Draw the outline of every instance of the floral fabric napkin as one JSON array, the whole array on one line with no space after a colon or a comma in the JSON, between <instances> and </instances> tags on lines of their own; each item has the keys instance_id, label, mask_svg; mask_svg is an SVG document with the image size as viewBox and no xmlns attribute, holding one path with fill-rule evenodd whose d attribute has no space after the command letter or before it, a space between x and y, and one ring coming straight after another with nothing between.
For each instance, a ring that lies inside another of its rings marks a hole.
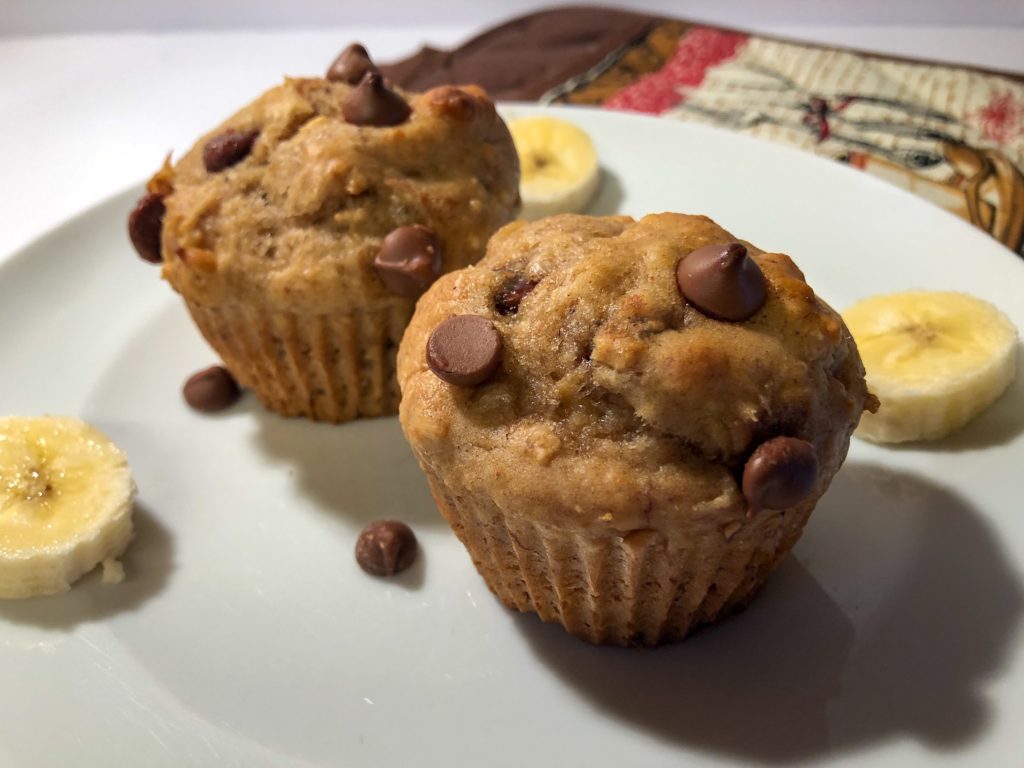
<instances>
[{"instance_id":1,"label":"floral fabric napkin","mask_svg":"<svg viewBox=\"0 0 1024 768\"><path fill-rule=\"evenodd\" d=\"M383 68L386 75L405 87L420 89L444 82L477 82L497 98L591 105L705 123L813 151L896 184L970 221L1017 253L1024 253L1024 77L958 66L906 60L790 42L675 20L606 9L573 7L551 9L520 18L487 31L452 52L426 48L407 60Z\"/></svg>"}]
</instances>

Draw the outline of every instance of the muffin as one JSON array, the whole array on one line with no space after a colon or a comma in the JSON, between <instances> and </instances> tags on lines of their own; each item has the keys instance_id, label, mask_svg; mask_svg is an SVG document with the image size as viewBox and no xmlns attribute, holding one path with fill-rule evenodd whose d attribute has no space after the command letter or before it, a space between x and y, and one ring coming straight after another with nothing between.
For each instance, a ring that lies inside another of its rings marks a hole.
<instances>
[{"instance_id":1,"label":"muffin","mask_svg":"<svg viewBox=\"0 0 1024 768\"><path fill-rule=\"evenodd\" d=\"M421 300L399 350L400 420L439 507L492 591L510 608L532 612L595 644L652 645L674 640L745 605L796 542L813 508L843 461L863 409L874 407L855 344L838 314L817 297L788 256L762 251L737 239L706 217L667 213L641 218L562 215L531 223L513 222L495 234L481 263L438 279Z\"/></svg>"},{"instance_id":2,"label":"muffin","mask_svg":"<svg viewBox=\"0 0 1024 768\"><path fill-rule=\"evenodd\" d=\"M241 385L253 390L265 406L282 414L335 422L396 412L399 394L394 372L397 346L419 295L439 275L480 259L489 235L514 216L518 205L518 163L511 137L487 96L477 87L440 87L419 95L390 88L360 48L352 47L334 64L326 78L287 79L206 135L173 166L168 163L154 177L129 222L130 237L143 258L162 262L163 276L182 297L197 326Z\"/></svg>"}]
</instances>

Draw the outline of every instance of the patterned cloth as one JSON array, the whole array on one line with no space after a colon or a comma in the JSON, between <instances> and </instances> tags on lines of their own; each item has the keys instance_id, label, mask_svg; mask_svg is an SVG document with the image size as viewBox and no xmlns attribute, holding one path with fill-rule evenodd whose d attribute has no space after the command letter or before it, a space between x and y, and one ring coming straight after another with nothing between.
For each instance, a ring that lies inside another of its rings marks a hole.
<instances>
[{"instance_id":1,"label":"patterned cloth","mask_svg":"<svg viewBox=\"0 0 1024 768\"><path fill-rule=\"evenodd\" d=\"M678 21L597 9L567 8L541 12L492 29L453 52L425 51L384 71L407 87L422 87L436 82L477 80L498 98L531 96L545 103L586 104L709 124L816 152L892 182L970 221L1024 256L1024 82L1021 78L964 67L915 62L794 43ZM545 51L543 62L518 54L534 45ZM489 72L488 58L501 58L500 72ZM616 27L605 34L601 25Z\"/></svg>"}]
</instances>

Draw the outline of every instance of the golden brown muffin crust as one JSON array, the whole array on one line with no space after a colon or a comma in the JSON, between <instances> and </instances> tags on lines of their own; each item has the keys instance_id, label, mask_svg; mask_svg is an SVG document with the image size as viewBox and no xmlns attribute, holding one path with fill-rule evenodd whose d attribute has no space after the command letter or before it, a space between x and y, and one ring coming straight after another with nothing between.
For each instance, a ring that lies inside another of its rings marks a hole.
<instances>
[{"instance_id":1,"label":"golden brown muffin crust","mask_svg":"<svg viewBox=\"0 0 1024 768\"><path fill-rule=\"evenodd\" d=\"M356 126L345 121L340 110L353 85L319 79L288 79L211 131L172 168L164 168L151 183L151 191L170 189L163 231L164 276L180 292L199 304L252 303L274 310L316 314L341 311L350 306L412 304L412 300L386 291L371 265L384 237L396 227L421 223L442 239L444 272L467 265L481 256L488 234L511 218L518 204L518 164L510 135L484 93L473 86L439 88L423 94L402 93L413 110L408 120L396 126ZM204 144L229 129L260 132L246 158L218 172L208 172L203 161Z\"/></svg>"},{"instance_id":2,"label":"golden brown muffin crust","mask_svg":"<svg viewBox=\"0 0 1024 768\"><path fill-rule=\"evenodd\" d=\"M707 317L681 298L675 279L676 263L698 247L737 240L707 217L667 213L642 218L562 215L530 224L512 223L493 236L485 259L475 266L442 277L421 300L401 346L398 361L402 424L428 474L489 497L508 514L560 527L597 525L619 531L676 528L684 516L689 537L716 536L767 523L749 520L739 484L744 462L761 442L783 434L812 443L821 467L819 486L805 504L812 506L844 459L851 434L868 398L857 350L839 315L813 293L789 257L747 248L768 279L768 296L763 307L746 322L724 322ZM441 381L426 365L424 350L431 331L444 320L459 313L491 318L503 338L502 364L489 383L460 388ZM496 298L515 278L537 283L510 315L495 309Z\"/></svg>"}]
</instances>

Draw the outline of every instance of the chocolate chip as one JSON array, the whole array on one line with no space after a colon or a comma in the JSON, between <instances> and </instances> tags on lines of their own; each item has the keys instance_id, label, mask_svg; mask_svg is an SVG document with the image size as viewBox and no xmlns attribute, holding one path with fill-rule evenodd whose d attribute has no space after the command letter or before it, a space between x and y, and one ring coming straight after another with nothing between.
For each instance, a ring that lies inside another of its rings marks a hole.
<instances>
[{"instance_id":1,"label":"chocolate chip","mask_svg":"<svg viewBox=\"0 0 1024 768\"><path fill-rule=\"evenodd\" d=\"M128 217L128 230L130 239L139 256L144 260L151 263L158 263L162 262L161 243L161 234L163 221L166 211L163 196L155 193L149 193L140 199Z\"/></svg>"},{"instance_id":2,"label":"chocolate chip","mask_svg":"<svg viewBox=\"0 0 1024 768\"><path fill-rule=\"evenodd\" d=\"M414 533L406 524L396 521L385 520L372 522L363 529L358 538L355 549L355 556L358 563L365 572L377 576L390 576L407 569L415 560L417 553L417 541Z\"/></svg>"},{"instance_id":3,"label":"chocolate chip","mask_svg":"<svg viewBox=\"0 0 1024 768\"><path fill-rule=\"evenodd\" d=\"M398 227L386 236L373 263L374 268L386 288L393 293L409 298L418 298L441 274L442 256L440 243L432 231L421 225Z\"/></svg>"},{"instance_id":4,"label":"chocolate chip","mask_svg":"<svg viewBox=\"0 0 1024 768\"><path fill-rule=\"evenodd\" d=\"M495 308L498 313L503 316L515 315L518 311L519 305L523 298L531 292L539 282L520 276L515 276L504 284L495 298Z\"/></svg>"},{"instance_id":5,"label":"chocolate chip","mask_svg":"<svg viewBox=\"0 0 1024 768\"><path fill-rule=\"evenodd\" d=\"M348 123L363 126L392 126L405 122L411 113L411 109L401 95L386 86L381 75L376 72L368 72L348 96L342 106L342 114Z\"/></svg>"},{"instance_id":6,"label":"chocolate chip","mask_svg":"<svg viewBox=\"0 0 1024 768\"><path fill-rule=\"evenodd\" d=\"M430 335L427 345L427 361L430 368L438 377L449 383L460 386L474 386L488 380L497 369L501 358L502 338L491 321L476 315L458 315L445 320Z\"/></svg>"},{"instance_id":7,"label":"chocolate chip","mask_svg":"<svg viewBox=\"0 0 1024 768\"><path fill-rule=\"evenodd\" d=\"M337 82L343 82L353 85L357 84L367 72L379 72L370 58L366 50L361 44L353 43L346 48L334 61L330 66L326 75L327 80Z\"/></svg>"},{"instance_id":8,"label":"chocolate chip","mask_svg":"<svg viewBox=\"0 0 1024 768\"><path fill-rule=\"evenodd\" d=\"M241 393L239 386L234 378L227 369L221 366L213 366L195 374L188 379L183 388L184 399L194 409L204 412L216 412L226 409L238 401Z\"/></svg>"},{"instance_id":9,"label":"chocolate chip","mask_svg":"<svg viewBox=\"0 0 1024 768\"><path fill-rule=\"evenodd\" d=\"M737 241L732 243L708 245L694 251L682 259L677 266L676 277L678 288L682 295L703 313L716 319L736 322L748 319L762 307L767 295L767 284L761 268L747 255L747 249Z\"/></svg>"},{"instance_id":10,"label":"chocolate chip","mask_svg":"<svg viewBox=\"0 0 1024 768\"><path fill-rule=\"evenodd\" d=\"M791 437L777 437L760 444L745 464L742 479L742 490L752 514L764 508L781 509L793 506L804 500L814 489L818 479L819 467L814 447L806 441Z\"/></svg>"},{"instance_id":11,"label":"chocolate chip","mask_svg":"<svg viewBox=\"0 0 1024 768\"><path fill-rule=\"evenodd\" d=\"M206 170L211 173L219 172L240 162L248 156L260 131L240 131L233 129L229 129L223 133L209 140L203 148L203 160Z\"/></svg>"}]
</instances>

